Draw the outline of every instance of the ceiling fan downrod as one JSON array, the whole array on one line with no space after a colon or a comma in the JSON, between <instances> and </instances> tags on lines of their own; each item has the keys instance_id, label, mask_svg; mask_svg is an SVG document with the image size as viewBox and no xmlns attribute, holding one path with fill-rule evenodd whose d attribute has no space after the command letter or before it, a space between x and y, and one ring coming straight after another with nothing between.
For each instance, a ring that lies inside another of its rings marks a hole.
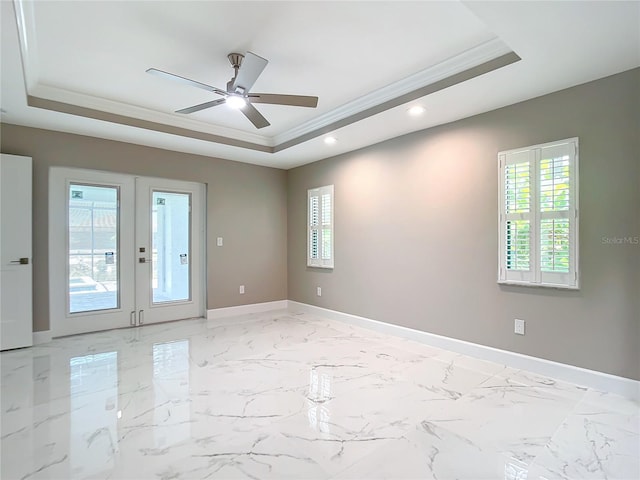
<instances>
[{"instance_id":1,"label":"ceiling fan downrod","mask_svg":"<svg viewBox=\"0 0 640 480\"><path fill-rule=\"evenodd\" d=\"M234 69L234 75L232 79L227 83L227 91L230 92L232 91L232 87L238 75L239 69L245 56L239 53L231 53L227 55L229 61Z\"/></svg>"}]
</instances>

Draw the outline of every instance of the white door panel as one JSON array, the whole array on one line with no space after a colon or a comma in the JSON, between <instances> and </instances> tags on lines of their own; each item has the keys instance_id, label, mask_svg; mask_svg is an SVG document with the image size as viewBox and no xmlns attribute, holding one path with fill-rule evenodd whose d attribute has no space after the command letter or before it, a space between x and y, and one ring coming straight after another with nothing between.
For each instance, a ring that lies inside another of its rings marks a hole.
<instances>
[{"instance_id":1,"label":"white door panel","mask_svg":"<svg viewBox=\"0 0 640 480\"><path fill-rule=\"evenodd\" d=\"M0 348L4 350L32 345L32 158L2 154L0 160L0 325Z\"/></svg>"},{"instance_id":2,"label":"white door panel","mask_svg":"<svg viewBox=\"0 0 640 480\"><path fill-rule=\"evenodd\" d=\"M51 329L54 336L60 336L130 326L131 312L135 311L135 296L130 278L134 275L134 252L133 245L134 213L132 208L122 208L135 200L135 183L131 176L77 169L51 168L50 173L50 209L49 224L50 246L50 301ZM113 243L113 264L118 273L111 282L101 277L101 270L105 267L106 257L100 237L104 235L105 225L110 229L109 234L117 237ZM114 212L112 199L114 195L116 200Z\"/></svg>"},{"instance_id":3,"label":"white door panel","mask_svg":"<svg viewBox=\"0 0 640 480\"><path fill-rule=\"evenodd\" d=\"M204 191L202 184L144 177L138 177L136 181L136 247L137 251L136 274L136 302L141 323L152 323L170 320L196 317L203 314L201 279L203 277L202 254L203 219L201 214Z\"/></svg>"}]
</instances>

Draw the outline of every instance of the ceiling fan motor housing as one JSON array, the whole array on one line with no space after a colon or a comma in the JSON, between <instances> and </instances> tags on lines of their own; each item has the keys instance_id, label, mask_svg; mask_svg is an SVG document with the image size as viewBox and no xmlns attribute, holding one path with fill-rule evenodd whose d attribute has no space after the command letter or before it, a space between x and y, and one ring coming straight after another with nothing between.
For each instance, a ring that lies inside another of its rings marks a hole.
<instances>
[{"instance_id":1,"label":"ceiling fan motor housing","mask_svg":"<svg viewBox=\"0 0 640 480\"><path fill-rule=\"evenodd\" d=\"M230 53L229 55L228 53L228 58L231 64L236 71L238 70L245 56L239 53Z\"/></svg>"}]
</instances>

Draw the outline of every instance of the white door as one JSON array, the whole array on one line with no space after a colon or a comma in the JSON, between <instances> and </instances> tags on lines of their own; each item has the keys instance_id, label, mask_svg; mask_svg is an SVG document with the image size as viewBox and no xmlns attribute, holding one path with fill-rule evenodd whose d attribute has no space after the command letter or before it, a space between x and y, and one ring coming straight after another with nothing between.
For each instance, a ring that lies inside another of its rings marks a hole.
<instances>
[{"instance_id":1,"label":"white door","mask_svg":"<svg viewBox=\"0 0 640 480\"><path fill-rule=\"evenodd\" d=\"M199 316L203 313L202 304L202 288L194 288L203 272L199 253L203 249L204 224L202 216L203 185L190 182L169 181L155 178L139 177L136 181L136 299L138 319L139 323L151 323Z\"/></svg>"},{"instance_id":2,"label":"white door","mask_svg":"<svg viewBox=\"0 0 640 480\"><path fill-rule=\"evenodd\" d=\"M57 336L201 316L204 311L203 295L204 279L203 257L204 213L204 184L64 168L52 168L50 172L50 293L52 335Z\"/></svg>"},{"instance_id":3,"label":"white door","mask_svg":"<svg viewBox=\"0 0 640 480\"><path fill-rule=\"evenodd\" d=\"M2 154L0 158L0 327L0 349L4 350L32 345L32 158Z\"/></svg>"}]
</instances>

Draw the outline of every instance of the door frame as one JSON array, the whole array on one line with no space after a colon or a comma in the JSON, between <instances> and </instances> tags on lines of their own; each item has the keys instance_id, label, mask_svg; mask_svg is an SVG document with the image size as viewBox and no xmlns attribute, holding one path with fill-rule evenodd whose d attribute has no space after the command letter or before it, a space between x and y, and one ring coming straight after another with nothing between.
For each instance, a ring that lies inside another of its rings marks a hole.
<instances>
[{"instance_id":1,"label":"door frame","mask_svg":"<svg viewBox=\"0 0 640 480\"><path fill-rule=\"evenodd\" d=\"M193 296L199 316L203 316L206 310L206 184L151 177L87 169L54 166L49 168L49 243L49 321L52 337L138 326L136 295L137 282L136 278L137 264L136 224L135 213L137 209L136 180L142 178L151 180L159 185L177 183L198 185L198 194L200 198L200 208L191 215L200 214L200 230L192 234L199 237L199 243L194 241L193 248L197 248L200 258L199 272L194 272ZM123 289L121 279L119 285L120 302L118 308L100 311L69 313L68 298L68 210L69 206L68 187L72 183L101 186L119 186L119 228L119 280L128 275L131 281L131 289ZM93 316L90 329L84 329L78 321L74 326L68 319L79 318ZM165 318L161 321L177 320L178 318ZM129 201L130 209L122 208Z\"/></svg>"}]
</instances>

